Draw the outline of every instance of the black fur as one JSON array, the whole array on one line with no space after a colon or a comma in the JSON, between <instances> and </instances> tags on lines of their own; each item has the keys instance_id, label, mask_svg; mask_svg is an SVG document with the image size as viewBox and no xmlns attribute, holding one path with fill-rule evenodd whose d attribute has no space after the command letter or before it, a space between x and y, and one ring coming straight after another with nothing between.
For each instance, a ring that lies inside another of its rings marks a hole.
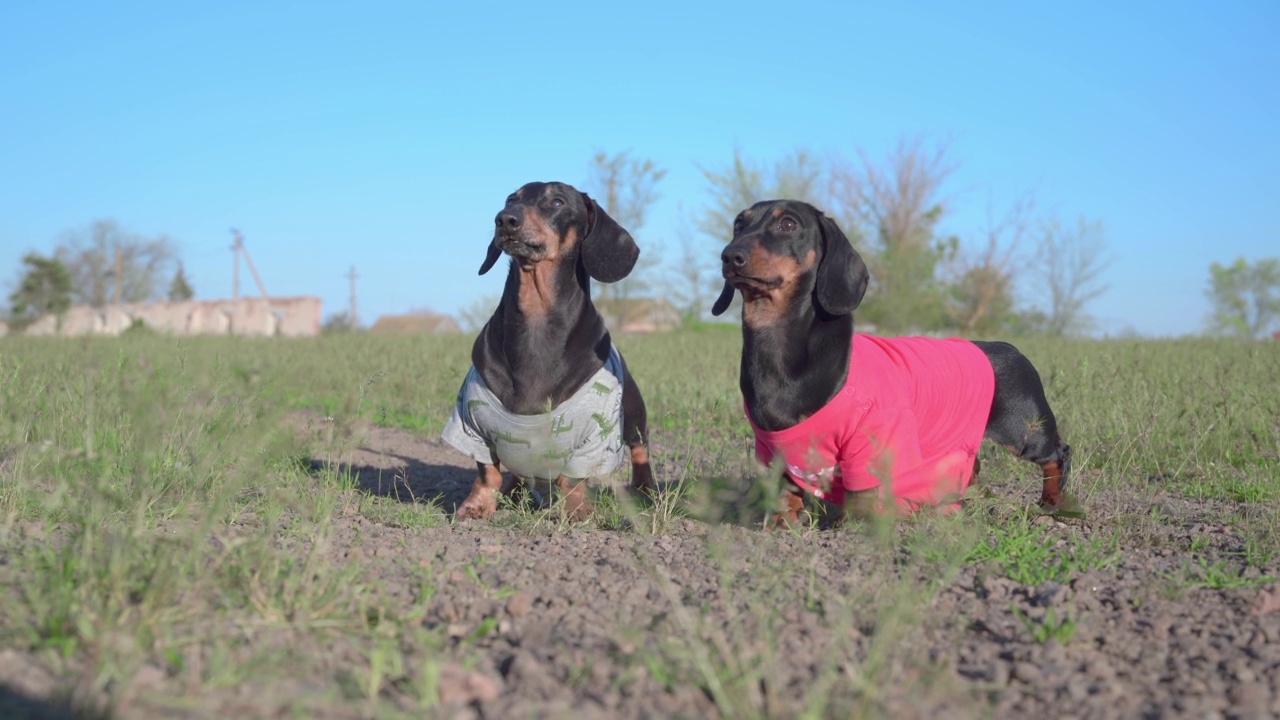
<instances>
[{"instance_id":1,"label":"black fur","mask_svg":"<svg viewBox=\"0 0 1280 720\"><path fill-rule=\"evenodd\" d=\"M564 183L529 183L513 194L495 220L495 234L480 272L485 272L496 262L495 252L509 251L512 257L500 304L473 344L472 361L489 389L512 411L519 414L539 414L566 400L602 367L608 356L612 338L590 298L590 272L583 258L585 248L598 241L601 247L615 247L624 260L602 261L607 277L622 279L634 264L640 250L629 235L587 196ZM525 211L536 211L555 234L564 239L574 229L580 241L563 252L554 270L556 300L545 316L532 323L517 306L522 273L519 264L533 252L511 235L507 223L523 227Z\"/></svg>"},{"instance_id":2,"label":"black fur","mask_svg":"<svg viewBox=\"0 0 1280 720\"><path fill-rule=\"evenodd\" d=\"M596 281L611 283L621 280L629 275L639 257L639 249L630 234L622 228L590 197L581 193L588 210L588 230L581 246L581 256L584 269Z\"/></svg>"},{"instance_id":3,"label":"black fur","mask_svg":"<svg viewBox=\"0 0 1280 720\"><path fill-rule=\"evenodd\" d=\"M776 296L767 322L753 324L745 307L740 385L751 420L763 430L776 431L796 425L827 404L846 383L854 324L852 313L863 297L869 278L865 264L833 221L807 203L782 200L757 203L736 218L733 239L721 255L725 287L712 309L717 316L729 306L735 289L744 293L744 304L772 289ZM1046 469L1042 503L1059 500L1069 474L1070 449L1061 439L1037 372L1026 357L1006 342L977 342L993 366L996 387L985 436ZM792 267L802 268L790 293L778 296L776 278ZM1061 476L1050 489L1050 466L1060 469ZM812 267L804 264L808 257L817 257Z\"/></svg>"},{"instance_id":4,"label":"black fur","mask_svg":"<svg viewBox=\"0 0 1280 720\"><path fill-rule=\"evenodd\" d=\"M1063 491L1069 476L1071 451L1070 446L1062 442L1058 430L1056 418L1046 398L1040 376L1030 361L1010 343L995 341L973 341L991 361L996 381L994 397L984 436L1008 449L1020 458L1041 465L1056 463L1061 467Z\"/></svg>"},{"instance_id":5,"label":"black fur","mask_svg":"<svg viewBox=\"0 0 1280 720\"><path fill-rule=\"evenodd\" d=\"M849 241L833 220L818 211L818 225L822 238L822 255L818 268L814 301L820 310L834 316L851 314L861 302L869 282L869 273L866 266Z\"/></svg>"},{"instance_id":6,"label":"black fur","mask_svg":"<svg viewBox=\"0 0 1280 720\"><path fill-rule=\"evenodd\" d=\"M503 295L496 310L476 339L471 353L474 367L488 387L508 410L519 415L539 415L564 402L582 387L607 361L611 348L611 337L590 297L590 280L617 281L631 272L640 251L631 237L592 200L565 183L529 183L511 195L495 218L495 230L479 274L489 271L503 252L511 257ZM624 361L622 384L622 440L631 448L632 491L654 491L647 451L647 417L641 394ZM500 456L495 463L477 462L477 477L455 516L464 520L489 518L496 511L498 493L512 493L520 484L502 477ZM578 521L591 514L584 479L562 477L551 479L563 496L567 515ZM528 486L535 478L516 478Z\"/></svg>"},{"instance_id":7,"label":"black fur","mask_svg":"<svg viewBox=\"0 0 1280 720\"><path fill-rule=\"evenodd\" d=\"M853 329L852 309L859 303L866 286L867 271L859 255L835 225L814 207L794 201L759 202L735 220L735 237L722 254L723 259L735 251L749 254L757 250L803 263L810 252L816 253L816 263L798 279L795 291L779 320L764 328L745 325L739 388L755 425L769 431L791 427L823 407L844 384L847 376ZM744 283L725 260L725 288L716 306L722 314L732 299L736 281ZM792 232L780 232L772 211L779 206L799 226ZM821 293L835 310L846 310L840 314L824 311L816 300Z\"/></svg>"}]
</instances>

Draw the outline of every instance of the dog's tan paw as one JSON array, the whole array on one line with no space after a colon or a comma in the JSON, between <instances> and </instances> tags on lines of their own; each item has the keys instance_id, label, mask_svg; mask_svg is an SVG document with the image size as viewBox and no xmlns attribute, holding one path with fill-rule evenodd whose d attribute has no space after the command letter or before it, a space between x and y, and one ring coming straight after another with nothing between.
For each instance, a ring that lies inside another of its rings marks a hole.
<instances>
[{"instance_id":1,"label":"dog's tan paw","mask_svg":"<svg viewBox=\"0 0 1280 720\"><path fill-rule=\"evenodd\" d=\"M771 532L792 530L800 526L800 521L799 514L794 511L787 511L774 514L765 524L765 530Z\"/></svg>"},{"instance_id":2,"label":"dog's tan paw","mask_svg":"<svg viewBox=\"0 0 1280 720\"><path fill-rule=\"evenodd\" d=\"M478 520L488 520L496 511L496 502L488 503L468 500L459 507L455 515L456 519L461 521Z\"/></svg>"}]
</instances>

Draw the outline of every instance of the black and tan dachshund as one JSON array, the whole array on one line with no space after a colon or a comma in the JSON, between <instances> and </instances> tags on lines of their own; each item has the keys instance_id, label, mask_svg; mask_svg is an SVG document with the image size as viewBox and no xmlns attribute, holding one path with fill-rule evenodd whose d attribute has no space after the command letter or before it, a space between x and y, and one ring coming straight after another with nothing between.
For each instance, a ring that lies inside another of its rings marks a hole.
<instances>
[{"instance_id":1,"label":"black and tan dachshund","mask_svg":"<svg viewBox=\"0 0 1280 720\"><path fill-rule=\"evenodd\" d=\"M857 466L848 458L827 458L826 477L804 476L809 470L788 462L783 481L790 479L782 510L772 517L769 527L786 527L798 523L804 489L840 502L840 507L861 515L884 510L884 490L896 491L895 459L918 456L923 438L947 437L933 425L944 421L932 416L919 416L923 394L951 415L969 413L971 440L965 447L932 448L935 457L949 457L958 478L958 494L978 470L976 450L984 436L1043 468L1041 507L1048 512L1061 504L1069 473L1071 448L1061 440L1038 373L1027 358L1009 343L917 338L881 339L854 334L853 311L861 301L869 280L867 268L836 223L808 203L781 200L757 203L735 218L732 239L721 254L724 288L711 311L718 316L728 308L737 289L742 295L743 343L740 384L749 420L756 432L758 456L763 462L774 456L770 438L783 437L793 428L835 426L846 420L823 410L861 416L854 423L878 417L877 432L907 436L861 437L856 428L840 439L808 438L808 443L850 446L872 455L869 465ZM976 390L966 397L967 383L946 383L930 388L915 377L900 381L870 376L878 368L906 364L909 373L931 375L929 354L936 350L967 352ZM902 390L892 399L862 397L864 389L881 386ZM900 357L896 340L904 340L905 356L923 347L922 360ZM832 482L845 485L830 495ZM863 474L859 485L849 476ZM880 452L890 447L899 457Z\"/></svg>"},{"instance_id":2,"label":"black and tan dachshund","mask_svg":"<svg viewBox=\"0 0 1280 720\"><path fill-rule=\"evenodd\" d=\"M456 512L458 519L484 519L494 514L499 494L513 491L518 482L553 481L563 496L567 516L582 520L592 511L584 493L587 478L608 472L628 459L632 465L631 488L637 491L653 489L646 445L647 431L644 401L590 296L590 281L615 282L629 275L640 253L635 241L592 198L564 183L532 182L510 195L495 219L495 229L479 274L488 272L504 252L510 259L505 287L497 309L477 337L472 350L472 365L444 438L477 461L478 475L468 496ZM500 465L512 473L512 480L504 482Z\"/></svg>"}]
</instances>

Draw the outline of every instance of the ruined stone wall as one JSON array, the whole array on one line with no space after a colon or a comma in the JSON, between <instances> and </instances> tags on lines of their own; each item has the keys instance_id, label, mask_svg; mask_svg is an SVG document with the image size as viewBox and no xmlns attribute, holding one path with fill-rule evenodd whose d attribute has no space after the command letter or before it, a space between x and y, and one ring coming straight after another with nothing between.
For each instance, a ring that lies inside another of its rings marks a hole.
<instances>
[{"instance_id":1,"label":"ruined stone wall","mask_svg":"<svg viewBox=\"0 0 1280 720\"><path fill-rule=\"evenodd\" d=\"M23 333L30 335L119 335L138 319L149 329L179 335L213 334L263 336L315 336L320 330L321 301L318 297L304 296L300 297L261 298L125 304L98 308L83 305L71 307L61 318L46 316L29 325Z\"/></svg>"}]
</instances>

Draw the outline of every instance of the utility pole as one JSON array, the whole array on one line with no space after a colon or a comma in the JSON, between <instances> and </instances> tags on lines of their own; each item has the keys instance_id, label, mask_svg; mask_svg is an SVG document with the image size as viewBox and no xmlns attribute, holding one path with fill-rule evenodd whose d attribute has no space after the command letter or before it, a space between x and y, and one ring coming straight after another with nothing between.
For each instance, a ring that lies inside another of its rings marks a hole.
<instances>
[{"instance_id":1,"label":"utility pole","mask_svg":"<svg viewBox=\"0 0 1280 720\"><path fill-rule=\"evenodd\" d=\"M233 283L233 300L238 299L238 259L239 255L243 255L245 261L263 298L269 300L269 296L259 275L243 242L242 235L239 230L233 228L231 231L235 238L235 242L232 250L237 252L237 260L234 266Z\"/></svg>"},{"instance_id":2,"label":"utility pole","mask_svg":"<svg viewBox=\"0 0 1280 720\"><path fill-rule=\"evenodd\" d=\"M235 240L231 248L233 252L233 277L232 298L233 302L238 300L239 294L239 252L242 244L240 231L232 227L231 232Z\"/></svg>"},{"instance_id":3,"label":"utility pole","mask_svg":"<svg viewBox=\"0 0 1280 720\"><path fill-rule=\"evenodd\" d=\"M269 299L269 296L262 281L255 268L246 247L241 242L240 250L260 292L264 299Z\"/></svg>"},{"instance_id":4,"label":"utility pole","mask_svg":"<svg viewBox=\"0 0 1280 720\"><path fill-rule=\"evenodd\" d=\"M356 283L357 275L353 264L350 269L347 275L350 283L350 308L349 312L350 316L350 329L354 330L358 327L357 306Z\"/></svg>"}]
</instances>

